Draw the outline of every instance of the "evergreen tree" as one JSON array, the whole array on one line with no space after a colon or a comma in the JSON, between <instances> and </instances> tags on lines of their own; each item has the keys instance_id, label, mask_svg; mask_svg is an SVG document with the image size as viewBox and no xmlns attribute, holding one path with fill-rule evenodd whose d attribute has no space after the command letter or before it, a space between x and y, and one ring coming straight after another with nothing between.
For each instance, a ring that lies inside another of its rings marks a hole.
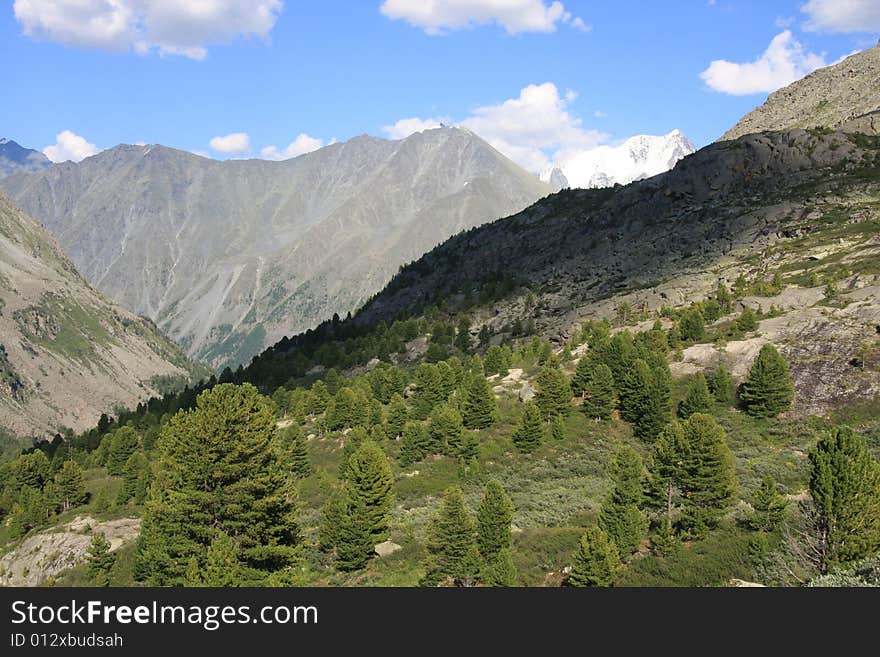
<instances>
[{"instance_id":1,"label":"evergreen tree","mask_svg":"<svg viewBox=\"0 0 880 657\"><path fill-rule=\"evenodd\" d=\"M571 387L563 373L558 369L551 367L544 367L536 379L537 388L535 402L541 411L544 418L549 419L558 415L563 415L567 413L571 404Z\"/></svg>"},{"instance_id":2,"label":"evergreen tree","mask_svg":"<svg viewBox=\"0 0 880 657\"><path fill-rule=\"evenodd\" d=\"M723 281L719 281L715 294L715 299L719 304L724 313L730 313L734 299L733 296Z\"/></svg>"},{"instance_id":3,"label":"evergreen tree","mask_svg":"<svg viewBox=\"0 0 880 657\"><path fill-rule=\"evenodd\" d=\"M297 478L303 478L308 476L311 472L311 465L307 448L305 435L300 425L294 423L284 429L281 438L283 448L287 450L292 471Z\"/></svg>"},{"instance_id":4,"label":"evergreen tree","mask_svg":"<svg viewBox=\"0 0 880 657\"><path fill-rule=\"evenodd\" d=\"M595 346L596 356L599 361L607 365L612 371L616 386L620 389L627 374L633 365L635 358L635 351L632 336L628 331L621 331L609 338L599 340Z\"/></svg>"},{"instance_id":5,"label":"evergreen tree","mask_svg":"<svg viewBox=\"0 0 880 657\"><path fill-rule=\"evenodd\" d=\"M332 398L323 380L318 380L311 386L310 393L310 397L308 409L312 414L317 415L324 413L329 405Z\"/></svg>"},{"instance_id":6,"label":"evergreen tree","mask_svg":"<svg viewBox=\"0 0 880 657\"><path fill-rule=\"evenodd\" d=\"M811 466L810 491L819 513L825 539L825 566L850 563L880 552L880 464L871 454L864 439L848 427L842 426L821 437L809 456Z\"/></svg>"},{"instance_id":7,"label":"evergreen tree","mask_svg":"<svg viewBox=\"0 0 880 657\"><path fill-rule=\"evenodd\" d=\"M496 587L512 587L516 586L518 577L517 570L513 562L511 550L508 548L504 548L494 555L481 572L481 580L485 586Z\"/></svg>"},{"instance_id":8,"label":"evergreen tree","mask_svg":"<svg viewBox=\"0 0 880 657\"><path fill-rule=\"evenodd\" d=\"M321 521L318 534L318 545L320 549L328 552L334 549L341 541L341 528L345 522L348 509L348 498L344 488L333 488L322 507L321 514Z\"/></svg>"},{"instance_id":9,"label":"evergreen tree","mask_svg":"<svg viewBox=\"0 0 880 657\"><path fill-rule=\"evenodd\" d=\"M761 349L758 356L752 366L746 381L743 385L740 397L747 413L755 417L772 417L789 408L794 396L794 388L792 384L787 363L772 344L765 344Z\"/></svg>"},{"instance_id":10,"label":"evergreen tree","mask_svg":"<svg viewBox=\"0 0 880 657\"><path fill-rule=\"evenodd\" d=\"M349 479L350 471L350 459L362 444L369 439L369 433L364 427L358 426L348 432L344 437L343 447L339 463L339 478L343 480Z\"/></svg>"},{"instance_id":11,"label":"evergreen tree","mask_svg":"<svg viewBox=\"0 0 880 657\"><path fill-rule=\"evenodd\" d=\"M242 586L243 574L236 544L230 536L220 530L208 548L205 566L201 574L201 581L204 586L229 588Z\"/></svg>"},{"instance_id":12,"label":"evergreen tree","mask_svg":"<svg viewBox=\"0 0 880 657\"><path fill-rule=\"evenodd\" d=\"M336 555L336 567L343 571L354 571L365 567L374 554L375 539L372 531L368 511L361 500L349 493L346 497L346 508L338 532L338 539Z\"/></svg>"},{"instance_id":13,"label":"evergreen tree","mask_svg":"<svg viewBox=\"0 0 880 657\"><path fill-rule=\"evenodd\" d=\"M519 426L512 436L513 442L519 451L526 453L530 453L536 450L540 446L543 436L543 423L541 411L535 403L531 402L527 402L523 407L523 412Z\"/></svg>"},{"instance_id":14,"label":"evergreen tree","mask_svg":"<svg viewBox=\"0 0 880 657\"><path fill-rule=\"evenodd\" d=\"M79 465L71 460L65 461L55 478L55 482L60 500L62 511L66 511L85 502L87 496L84 484L84 480L82 471Z\"/></svg>"},{"instance_id":15,"label":"evergreen tree","mask_svg":"<svg viewBox=\"0 0 880 657\"><path fill-rule=\"evenodd\" d=\"M472 432L464 432L463 435L461 449L459 455L460 460L467 466L472 466L478 463L479 457L479 443L476 435Z\"/></svg>"},{"instance_id":16,"label":"evergreen tree","mask_svg":"<svg viewBox=\"0 0 880 657\"><path fill-rule=\"evenodd\" d=\"M642 416L638 419L634 428L636 436L653 441L670 420L671 411L672 375L665 355L653 352L648 354L646 360L651 371L651 381L647 406Z\"/></svg>"},{"instance_id":17,"label":"evergreen tree","mask_svg":"<svg viewBox=\"0 0 880 657\"><path fill-rule=\"evenodd\" d=\"M712 393L716 401L726 405L732 404L734 400L734 383L730 372L723 365L719 365L712 377L712 383L711 387Z\"/></svg>"},{"instance_id":18,"label":"evergreen tree","mask_svg":"<svg viewBox=\"0 0 880 657\"><path fill-rule=\"evenodd\" d=\"M421 460L430 453L432 441L426 427L419 423L411 422L406 424L403 431L401 449L399 455L400 464L405 467Z\"/></svg>"},{"instance_id":19,"label":"evergreen tree","mask_svg":"<svg viewBox=\"0 0 880 657\"><path fill-rule=\"evenodd\" d=\"M145 454L138 450L130 456L123 470L123 482L117 500L117 504L123 504L133 499L136 504L143 504L147 497L152 474L150 464Z\"/></svg>"},{"instance_id":20,"label":"evergreen tree","mask_svg":"<svg viewBox=\"0 0 880 657\"><path fill-rule=\"evenodd\" d=\"M394 440L401 436L407 421L408 415L408 410L405 402L403 398L400 394L395 393L391 398L388 409L386 424L386 434L388 438Z\"/></svg>"},{"instance_id":21,"label":"evergreen tree","mask_svg":"<svg viewBox=\"0 0 880 657\"><path fill-rule=\"evenodd\" d=\"M110 585L110 580L112 571L116 562L116 555L110 551L111 544L103 533L97 532L93 536L92 540L87 551L87 574L92 585L98 587L106 587Z\"/></svg>"},{"instance_id":22,"label":"evergreen tree","mask_svg":"<svg viewBox=\"0 0 880 657\"><path fill-rule=\"evenodd\" d=\"M608 587L612 585L620 569L620 556L614 543L601 528L595 527L587 530L581 538L568 581L569 586L582 587Z\"/></svg>"},{"instance_id":23,"label":"evergreen tree","mask_svg":"<svg viewBox=\"0 0 880 657\"><path fill-rule=\"evenodd\" d=\"M788 500L778 492L776 482L772 476L768 475L763 478L761 485L752 495L751 504L753 511L749 519L749 523L754 530L769 532L775 529L784 519Z\"/></svg>"},{"instance_id":24,"label":"evergreen tree","mask_svg":"<svg viewBox=\"0 0 880 657\"><path fill-rule=\"evenodd\" d=\"M449 579L458 586L469 586L474 584L480 569L480 559L476 537L476 523L466 507L463 494L459 486L447 489L439 508L430 521L427 532L427 556L425 564L425 575L422 581L422 585L435 586Z\"/></svg>"},{"instance_id":25,"label":"evergreen tree","mask_svg":"<svg viewBox=\"0 0 880 657\"><path fill-rule=\"evenodd\" d=\"M548 424L549 434L550 438L555 441L562 441L565 437L565 417L558 415L553 417Z\"/></svg>"},{"instance_id":26,"label":"evergreen tree","mask_svg":"<svg viewBox=\"0 0 880 657\"><path fill-rule=\"evenodd\" d=\"M462 317L459 321L458 327L456 335L455 344L461 352L468 353L471 347L470 326L470 320L466 317Z\"/></svg>"},{"instance_id":27,"label":"evergreen tree","mask_svg":"<svg viewBox=\"0 0 880 657\"><path fill-rule=\"evenodd\" d=\"M393 477L384 452L377 444L368 440L363 443L350 459L348 483L349 496L366 519L373 543L378 543L387 539L391 508L394 496L393 485Z\"/></svg>"},{"instance_id":28,"label":"evergreen tree","mask_svg":"<svg viewBox=\"0 0 880 657\"><path fill-rule=\"evenodd\" d=\"M511 525L513 517L513 505L500 483L493 479L487 483L484 494L477 512L477 540L480 553L486 562L490 563L495 556L503 550L511 548L512 541L511 532Z\"/></svg>"},{"instance_id":29,"label":"evergreen tree","mask_svg":"<svg viewBox=\"0 0 880 657\"><path fill-rule=\"evenodd\" d=\"M617 548L620 555L626 557L635 552L647 531L649 521L641 509L644 497L643 491L646 475L643 463L638 453L629 446L622 446L618 450L611 464L610 473L614 483L614 487L609 497L602 506L599 516L599 527L606 532Z\"/></svg>"},{"instance_id":30,"label":"evergreen tree","mask_svg":"<svg viewBox=\"0 0 880 657\"><path fill-rule=\"evenodd\" d=\"M138 449L138 435L132 427L124 426L116 430L113 436L108 453L107 466L108 472L113 475L122 475L124 466L129 457Z\"/></svg>"},{"instance_id":31,"label":"evergreen tree","mask_svg":"<svg viewBox=\"0 0 880 657\"><path fill-rule=\"evenodd\" d=\"M736 328L740 331L746 333L757 330L758 326L757 320L754 312L751 307L745 305L742 311L736 320Z\"/></svg>"},{"instance_id":32,"label":"evergreen tree","mask_svg":"<svg viewBox=\"0 0 880 657\"><path fill-rule=\"evenodd\" d=\"M583 410L590 417L605 420L610 418L617 403L617 395L612 372L608 366L602 362L592 368L587 379L585 391L587 395L583 403Z\"/></svg>"},{"instance_id":33,"label":"evergreen tree","mask_svg":"<svg viewBox=\"0 0 880 657\"><path fill-rule=\"evenodd\" d=\"M52 468L51 464L46 455L42 450L37 450L29 454L22 455L15 462L13 478L17 487L29 487L39 491L51 477Z\"/></svg>"},{"instance_id":34,"label":"evergreen tree","mask_svg":"<svg viewBox=\"0 0 880 657\"><path fill-rule=\"evenodd\" d=\"M678 410L678 414L682 419L686 419L695 413L710 413L714 405L714 401L709 391L705 377L701 372L697 372L691 379L688 385L685 397L679 404Z\"/></svg>"},{"instance_id":35,"label":"evergreen tree","mask_svg":"<svg viewBox=\"0 0 880 657\"><path fill-rule=\"evenodd\" d=\"M190 557L204 555L218 531L224 531L238 542L242 564L257 578L288 566L296 555L299 533L296 521L296 499L288 464L277 444L275 419L271 402L250 385L220 384L198 395L194 409L179 412L163 426L159 442L159 459L144 516L138 546L136 569L138 576L153 585L183 584Z\"/></svg>"},{"instance_id":36,"label":"evergreen tree","mask_svg":"<svg viewBox=\"0 0 880 657\"><path fill-rule=\"evenodd\" d=\"M454 408L448 405L437 406L432 412L429 419L428 430L431 440L433 452L451 455L456 455L460 452L463 427L462 415Z\"/></svg>"},{"instance_id":37,"label":"evergreen tree","mask_svg":"<svg viewBox=\"0 0 880 657\"><path fill-rule=\"evenodd\" d=\"M724 429L709 415L696 413L683 423L682 428L685 447L681 476L684 493L682 500L683 512L683 526L694 534L699 534L714 527L731 504L737 488L734 458L727 444Z\"/></svg>"},{"instance_id":38,"label":"evergreen tree","mask_svg":"<svg viewBox=\"0 0 880 657\"><path fill-rule=\"evenodd\" d=\"M504 353L501 347L497 345L491 345L486 352L484 362L485 374L490 375L499 374L503 376L507 375L507 370L505 363Z\"/></svg>"},{"instance_id":39,"label":"evergreen tree","mask_svg":"<svg viewBox=\"0 0 880 657\"><path fill-rule=\"evenodd\" d=\"M429 363L422 363L416 370L413 393L411 398L413 415L417 419L423 420L427 418L433 408L446 400L441 374L437 365Z\"/></svg>"},{"instance_id":40,"label":"evergreen tree","mask_svg":"<svg viewBox=\"0 0 880 657\"><path fill-rule=\"evenodd\" d=\"M584 393L590 390L591 377L594 370L601 363L597 363L584 355L578 362L570 383L571 393L574 397L582 397Z\"/></svg>"},{"instance_id":41,"label":"evergreen tree","mask_svg":"<svg viewBox=\"0 0 880 657\"><path fill-rule=\"evenodd\" d=\"M655 443L651 469L650 490L654 505L662 510L665 514L665 525L672 527L674 510L678 504L683 482L684 473L683 469L687 448L682 427L678 422L674 422L664 427Z\"/></svg>"},{"instance_id":42,"label":"evergreen tree","mask_svg":"<svg viewBox=\"0 0 880 657\"><path fill-rule=\"evenodd\" d=\"M697 308L690 308L684 312L679 323L679 328L681 339L688 342L701 342L705 337L705 322L703 316Z\"/></svg>"},{"instance_id":43,"label":"evergreen tree","mask_svg":"<svg viewBox=\"0 0 880 657\"><path fill-rule=\"evenodd\" d=\"M464 426L470 429L484 429L492 425L498 418L497 404L491 386L485 377L480 374L472 374L466 385L461 412Z\"/></svg>"},{"instance_id":44,"label":"evergreen tree","mask_svg":"<svg viewBox=\"0 0 880 657\"><path fill-rule=\"evenodd\" d=\"M628 422L635 423L649 410L651 390L653 385L653 376L648 364L642 359L636 359L633 363L631 369L624 378L623 383L620 388L620 405L621 417Z\"/></svg>"},{"instance_id":45,"label":"evergreen tree","mask_svg":"<svg viewBox=\"0 0 880 657\"><path fill-rule=\"evenodd\" d=\"M341 387L337 392L327 410L327 425L329 429L351 428L359 426L367 426L369 422L370 408L369 401L363 392L349 387Z\"/></svg>"}]
</instances>

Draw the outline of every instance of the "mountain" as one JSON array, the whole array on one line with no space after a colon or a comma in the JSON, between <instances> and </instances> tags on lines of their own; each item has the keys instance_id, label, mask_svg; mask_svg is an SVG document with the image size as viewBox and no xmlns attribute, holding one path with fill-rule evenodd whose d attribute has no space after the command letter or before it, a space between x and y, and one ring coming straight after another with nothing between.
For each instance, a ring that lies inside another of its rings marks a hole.
<instances>
[{"instance_id":1,"label":"mountain","mask_svg":"<svg viewBox=\"0 0 880 657\"><path fill-rule=\"evenodd\" d=\"M0 178L19 172L35 172L51 166L50 160L41 152L23 147L14 141L4 138L0 138Z\"/></svg>"},{"instance_id":2,"label":"mountain","mask_svg":"<svg viewBox=\"0 0 880 657\"><path fill-rule=\"evenodd\" d=\"M735 139L745 134L763 131L818 127L835 128L857 117L880 111L880 95L876 92L880 85L880 45L849 56L835 65L817 70L798 81L771 94L765 103L748 114L722 136L722 140Z\"/></svg>"},{"instance_id":3,"label":"mountain","mask_svg":"<svg viewBox=\"0 0 880 657\"><path fill-rule=\"evenodd\" d=\"M39 224L13 207L5 196L0 193L0 427L17 435L39 435L65 427L80 430L94 425L101 413L109 413L116 405L131 406L192 378L193 374L204 374L187 359L180 349L163 337L152 323L109 302L82 279L56 243Z\"/></svg>"},{"instance_id":4,"label":"mountain","mask_svg":"<svg viewBox=\"0 0 880 657\"><path fill-rule=\"evenodd\" d=\"M541 174L540 178L556 189L571 188L594 188L611 187L617 184L626 184L668 171L681 159L694 152L696 147L677 129L663 136L640 135L629 138L619 146L602 146L578 152L551 166Z\"/></svg>"},{"instance_id":5,"label":"mountain","mask_svg":"<svg viewBox=\"0 0 880 657\"><path fill-rule=\"evenodd\" d=\"M400 267L456 233L515 212L547 194L551 189L511 162L471 132L458 128L430 129L395 142L364 135L287 161L216 161L161 146L118 146L76 164L66 162L39 173L7 177L0 184L17 205L41 221L58 239L81 273L96 287L119 303L153 320L192 355L217 367L246 361L283 335L299 332L336 313L344 316L381 289Z\"/></svg>"}]
</instances>

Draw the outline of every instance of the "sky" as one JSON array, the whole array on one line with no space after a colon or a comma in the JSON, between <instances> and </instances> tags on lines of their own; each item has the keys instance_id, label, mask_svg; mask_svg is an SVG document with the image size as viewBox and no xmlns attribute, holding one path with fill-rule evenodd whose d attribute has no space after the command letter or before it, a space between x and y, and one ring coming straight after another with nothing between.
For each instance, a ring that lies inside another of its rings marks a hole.
<instances>
[{"instance_id":1,"label":"sky","mask_svg":"<svg viewBox=\"0 0 880 657\"><path fill-rule=\"evenodd\" d=\"M322 0L13 0L0 7L0 63L4 72L0 101L0 135L45 152L52 161L78 160L119 143L157 143L217 158L242 157L289 158L363 133L397 139L440 122L468 127L528 170L538 172L561 157L603 144L615 144L635 134L663 134L679 128L699 147L713 141L774 90L851 53L876 45L880 31L880 0L614 0Z\"/></svg>"}]
</instances>

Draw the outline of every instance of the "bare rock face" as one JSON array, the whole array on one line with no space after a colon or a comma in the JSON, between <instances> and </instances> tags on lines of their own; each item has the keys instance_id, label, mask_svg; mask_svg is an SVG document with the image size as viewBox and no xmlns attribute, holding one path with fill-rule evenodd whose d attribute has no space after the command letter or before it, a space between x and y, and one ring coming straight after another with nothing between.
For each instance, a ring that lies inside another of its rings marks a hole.
<instances>
[{"instance_id":1,"label":"bare rock face","mask_svg":"<svg viewBox=\"0 0 880 657\"><path fill-rule=\"evenodd\" d=\"M14 549L0 558L0 586L37 586L86 560L88 548L95 533L103 533L111 545L110 550L114 551L136 539L140 531L140 519L129 518L100 522L89 516L77 518L67 524L40 532L27 538Z\"/></svg>"},{"instance_id":2,"label":"bare rock face","mask_svg":"<svg viewBox=\"0 0 880 657\"><path fill-rule=\"evenodd\" d=\"M374 550L379 557L386 557L402 549L400 545L395 543L390 540L388 540L375 545Z\"/></svg>"},{"instance_id":3,"label":"bare rock face","mask_svg":"<svg viewBox=\"0 0 880 657\"><path fill-rule=\"evenodd\" d=\"M102 412L110 413L115 405L133 406L157 393L160 380L188 381L198 371L180 349L162 336L153 324L109 302L82 279L55 242L40 225L11 206L7 198L0 193L0 428L22 435L50 435L66 426L79 431L95 425Z\"/></svg>"},{"instance_id":4,"label":"bare rock face","mask_svg":"<svg viewBox=\"0 0 880 657\"><path fill-rule=\"evenodd\" d=\"M518 211L550 192L550 187L514 164L472 133L457 127L422 131L398 142L363 136L286 161L241 160L220 162L160 146L120 145L78 163L62 163L39 173L13 175L0 182L15 204L39 220L55 236L85 278L114 301L152 320L192 355L214 366L244 363L281 338L309 329L336 313L344 317L381 289L400 267L455 234Z\"/></svg>"},{"instance_id":5,"label":"bare rock face","mask_svg":"<svg viewBox=\"0 0 880 657\"><path fill-rule=\"evenodd\" d=\"M836 128L859 117L880 110L880 45L848 57L839 63L816 71L796 82L771 94L765 103L748 114L722 136L720 140L732 140L749 133L796 128ZM851 125L852 129L865 132L865 125Z\"/></svg>"}]
</instances>

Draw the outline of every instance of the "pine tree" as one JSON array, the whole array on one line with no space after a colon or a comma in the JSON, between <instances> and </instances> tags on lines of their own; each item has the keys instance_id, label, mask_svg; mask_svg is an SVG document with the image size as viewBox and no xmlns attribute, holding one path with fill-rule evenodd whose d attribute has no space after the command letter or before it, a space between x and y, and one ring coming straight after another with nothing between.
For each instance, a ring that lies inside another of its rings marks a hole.
<instances>
[{"instance_id":1,"label":"pine tree","mask_svg":"<svg viewBox=\"0 0 880 657\"><path fill-rule=\"evenodd\" d=\"M571 392L574 397L582 397L585 392L590 390L591 377L593 372L597 365L602 364L596 362L585 356L579 360L574 373L570 382Z\"/></svg>"},{"instance_id":2,"label":"pine tree","mask_svg":"<svg viewBox=\"0 0 880 657\"><path fill-rule=\"evenodd\" d=\"M393 477L384 452L377 444L368 440L362 444L350 459L348 483L349 496L366 519L373 543L378 543L387 539L391 508L394 496L393 485Z\"/></svg>"},{"instance_id":3,"label":"pine tree","mask_svg":"<svg viewBox=\"0 0 880 657\"><path fill-rule=\"evenodd\" d=\"M617 403L617 395L612 373L606 364L600 363L591 369L586 384L585 390L587 394L583 403L583 411L590 417L605 420L610 418Z\"/></svg>"},{"instance_id":4,"label":"pine tree","mask_svg":"<svg viewBox=\"0 0 880 657\"><path fill-rule=\"evenodd\" d=\"M413 415L417 419L423 420L427 418L433 408L445 401L446 397L440 371L436 364L422 363L416 370L413 393L411 398Z\"/></svg>"},{"instance_id":5,"label":"pine tree","mask_svg":"<svg viewBox=\"0 0 880 657\"><path fill-rule=\"evenodd\" d=\"M113 475L121 475L125 464L128 459L138 448L139 439L137 434L133 428L128 426L123 426L115 431L109 450L107 464L108 472Z\"/></svg>"},{"instance_id":6,"label":"pine tree","mask_svg":"<svg viewBox=\"0 0 880 657\"><path fill-rule=\"evenodd\" d=\"M204 586L229 588L242 586L243 575L237 546L231 537L224 532L219 531L208 548L206 562L201 574L201 580Z\"/></svg>"},{"instance_id":7,"label":"pine tree","mask_svg":"<svg viewBox=\"0 0 880 657\"><path fill-rule=\"evenodd\" d=\"M66 511L73 507L81 504L85 501L87 496L84 484L84 480L82 471L79 465L72 460L64 461L63 466L55 476L55 480L60 500L62 511Z\"/></svg>"},{"instance_id":8,"label":"pine tree","mask_svg":"<svg viewBox=\"0 0 880 657\"><path fill-rule=\"evenodd\" d=\"M496 587L512 587L516 586L518 577L517 569L513 562L511 550L508 548L504 548L494 555L481 572L480 578L485 586Z\"/></svg>"},{"instance_id":9,"label":"pine tree","mask_svg":"<svg viewBox=\"0 0 880 657\"><path fill-rule=\"evenodd\" d=\"M348 509L348 498L344 488L333 488L322 507L321 514L321 521L318 534L318 545L320 549L328 552L334 549L341 541L341 528L345 522Z\"/></svg>"},{"instance_id":10,"label":"pine tree","mask_svg":"<svg viewBox=\"0 0 880 657\"><path fill-rule=\"evenodd\" d=\"M313 414L318 415L325 412L331 401L331 395L326 385L323 380L317 380L312 386L310 390L310 398L308 406L309 411Z\"/></svg>"},{"instance_id":11,"label":"pine tree","mask_svg":"<svg viewBox=\"0 0 880 657\"><path fill-rule=\"evenodd\" d=\"M272 403L251 385L220 384L198 395L194 409L179 412L163 426L159 442L159 458L144 515L136 560L137 574L152 585L173 585L182 583L191 557L204 555L218 530L236 538L243 566L257 578L288 566L298 553L299 530L296 520L296 498L288 465L278 444Z\"/></svg>"},{"instance_id":12,"label":"pine tree","mask_svg":"<svg viewBox=\"0 0 880 657\"><path fill-rule=\"evenodd\" d=\"M485 561L489 563L500 552L505 549L509 550L512 544L511 527L513 516L513 505L500 483L496 480L490 480L486 486L484 494L477 512L477 539L479 551Z\"/></svg>"},{"instance_id":13,"label":"pine tree","mask_svg":"<svg viewBox=\"0 0 880 657\"><path fill-rule=\"evenodd\" d=\"M466 507L463 494L459 486L447 489L439 508L430 521L427 532L427 556L425 564L425 575L422 581L422 585L435 586L449 579L457 585L468 586L475 584L480 568L480 558L476 538L476 523Z\"/></svg>"},{"instance_id":14,"label":"pine tree","mask_svg":"<svg viewBox=\"0 0 880 657\"><path fill-rule=\"evenodd\" d=\"M772 344L765 344L761 349L758 356L752 366L747 379L742 388L740 398L744 405L747 413L755 417L772 417L789 408L794 396L794 388L792 384L787 363Z\"/></svg>"},{"instance_id":15,"label":"pine tree","mask_svg":"<svg viewBox=\"0 0 880 657\"><path fill-rule=\"evenodd\" d=\"M736 327L740 332L748 333L757 330L758 326L757 320L754 312L751 307L745 305L742 311L736 320Z\"/></svg>"},{"instance_id":16,"label":"pine tree","mask_svg":"<svg viewBox=\"0 0 880 657\"><path fill-rule=\"evenodd\" d=\"M297 478L303 478L309 476L312 470L304 433L300 425L295 423L284 429L281 438L282 447L287 450L290 464L291 470Z\"/></svg>"},{"instance_id":17,"label":"pine tree","mask_svg":"<svg viewBox=\"0 0 880 657\"><path fill-rule=\"evenodd\" d=\"M428 425L428 430L431 440L433 452L451 455L456 455L460 452L463 427L462 415L454 408L448 405L443 405L435 408L431 413Z\"/></svg>"},{"instance_id":18,"label":"pine tree","mask_svg":"<svg viewBox=\"0 0 880 657\"><path fill-rule=\"evenodd\" d=\"M93 586L102 587L106 587L110 585L111 574L116 562L116 555L110 551L111 545L103 533L97 532L93 536L92 540L87 551L87 573L90 581Z\"/></svg>"},{"instance_id":19,"label":"pine tree","mask_svg":"<svg viewBox=\"0 0 880 657\"><path fill-rule=\"evenodd\" d=\"M701 342L705 337L705 322L703 316L697 308L691 308L684 312L679 323L679 328L681 339L688 342Z\"/></svg>"},{"instance_id":20,"label":"pine tree","mask_svg":"<svg viewBox=\"0 0 880 657\"><path fill-rule=\"evenodd\" d=\"M664 427L655 443L652 463L650 483L650 491L654 506L661 509L665 514L665 525L672 527L674 510L678 505L684 474L683 470L687 447L682 426L676 421Z\"/></svg>"},{"instance_id":21,"label":"pine tree","mask_svg":"<svg viewBox=\"0 0 880 657\"><path fill-rule=\"evenodd\" d=\"M392 396L389 404L386 423L386 434L388 438L394 440L401 436L408 418L408 410L405 402L403 398L400 394L395 393Z\"/></svg>"},{"instance_id":22,"label":"pine tree","mask_svg":"<svg viewBox=\"0 0 880 657\"><path fill-rule=\"evenodd\" d=\"M719 281L715 295L715 299L721 307L724 313L729 313L731 309L734 300L732 295L726 285L723 281Z\"/></svg>"},{"instance_id":23,"label":"pine tree","mask_svg":"<svg viewBox=\"0 0 880 657\"><path fill-rule=\"evenodd\" d=\"M344 571L362 570L373 556L375 542L373 533L371 529L368 511L360 500L349 493L345 498L346 502L346 509L338 530L338 538L335 564L338 569Z\"/></svg>"},{"instance_id":24,"label":"pine tree","mask_svg":"<svg viewBox=\"0 0 880 657\"><path fill-rule=\"evenodd\" d=\"M400 464L405 467L421 460L430 453L432 441L425 426L419 423L411 422L406 424L403 431L401 449L399 455Z\"/></svg>"},{"instance_id":25,"label":"pine tree","mask_svg":"<svg viewBox=\"0 0 880 657\"><path fill-rule=\"evenodd\" d=\"M519 426L512 436L513 442L519 451L526 453L530 453L536 450L540 446L543 436L543 423L541 411L535 403L531 402L527 402L523 407L523 412Z\"/></svg>"},{"instance_id":26,"label":"pine tree","mask_svg":"<svg viewBox=\"0 0 880 657\"><path fill-rule=\"evenodd\" d=\"M544 419L549 419L558 415L563 415L567 413L571 404L571 387L563 373L558 369L551 367L544 367L536 379L537 388L535 402L542 412Z\"/></svg>"},{"instance_id":27,"label":"pine tree","mask_svg":"<svg viewBox=\"0 0 880 657\"><path fill-rule=\"evenodd\" d=\"M136 504L142 504L146 499L152 474L149 461L143 452L137 451L130 456L123 470L123 482L117 500L117 504L123 504L133 499Z\"/></svg>"},{"instance_id":28,"label":"pine tree","mask_svg":"<svg viewBox=\"0 0 880 657\"><path fill-rule=\"evenodd\" d=\"M825 566L851 563L880 551L880 464L871 454L864 439L848 427L842 426L821 437L809 456L811 466L810 491L821 518L825 539Z\"/></svg>"},{"instance_id":29,"label":"pine tree","mask_svg":"<svg viewBox=\"0 0 880 657\"><path fill-rule=\"evenodd\" d=\"M682 419L686 419L695 413L710 413L714 405L714 401L709 391L705 377L701 372L697 372L691 379L688 385L685 397L679 404L678 410L678 414Z\"/></svg>"},{"instance_id":30,"label":"pine tree","mask_svg":"<svg viewBox=\"0 0 880 657\"><path fill-rule=\"evenodd\" d=\"M621 417L628 422L635 423L649 410L651 390L653 383L652 373L646 362L642 359L636 359L633 363L631 369L626 375L620 388L620 405Z\"/></svg>"},{"instance_id":31,"label":"pine tree","mask_svg":"<svg viewBox=\"0 0 880 657\"><path fill-rule=\"evenodd\" d=\"M641 508L644 498L643 490L646 477L646 473L641 458L635 450L628 446L622 446L618 450L611 464L610 473L615 485L609 497L602 506L599 516L599 527L606 532L617 548L620 556L627 557L635 551L647 532L648 520Z\"/></svg>"},{"instance_id":32,"label":"pine tree","mask_svg":"<svg viewBox=\"0 0 880 657\"><path fill-rule=\"evenodd\" d=\"M717 402L727 405L733 404L734 398L734 383L730 372L723 365L719 365L712 376L711 383L712 394Z\"/></svg>"},{"instance_id":33,"label":"pine tree","mask_svg":"<svg viewBox=\"0 0 880 657\"><path fill-rule=\"evenodd\" d=\"M461 412L464 426L470 429L484 429L492 425L498 418L497 404L491 386L485 377L480 374L472 374L466 385Z\"/></svg>"},{"instance_id":34,"label":"pine tree","mask_svg":"<svg viewBox=\"0 0 880 657\"><path fill-rule=\"evenodd\" d=\"M470 320L466 317L462 317L459 321L455 342L458 349L465 353L468 353L471 347L470 326Z\"/></svg>"},{"instance_id":35,"label":"pine tree","mask_svg":"<svg viewBox=\"0 0 880 657\"><path fill-rule=\"evenodd\" d=\"M362 444L369 439L369 434L365 427L358 426L348 432L344 437L343 449L340 456L339 465L339 478L343 480L348 479L350 472L350 459Z\"/></svg>"},{"instance_id":36,"label":"pine tree","mask_svg":"<svg viewBox=\"0 0 880 657\"><path fill-rule=\"evenodd\" d=\"M641 438L652 441L656 438L670 420L671 410L672 376L666 357L662 354L653 352L647 355L646 361L651 371L651 381L647 406L642 416L638 419L634 428L635 434Z\"/></svg>"},{"instance_id":37,"label":"pine tree","mask_svg":"<svg viewBox=\"0 0 880 657\"><path fill-rule=\"evenodd\" d=\"M682 500L683 512L683 526L694 534L700 534L714 526L732 503L737 487L734 458L727 444L724 429L709 415L696 413L682 424L682 429L685 447L681 476L684 495Z\"/></svg>"},{"instance_id":38,"label":"pine tree","mask_svg":"<svg viewBox=\"0 0 880 657\"><path fill-rule=\"evenodd\" d=\"M569 586L582 587L608 587L612 585L620 569L620 556L614 543L602 529L595 527L587 530L581 538L568 581Z\"/></svg>"},{"instance_id":39,"label":"pine tree","mask_svg":"<svg viewBox=\"0 0 880 657\"><path fill-rule=\"evenodd\" d=\"M497 345L492 345L487 349L484 361L485 372L488 375L500 374L502 377L508 374L503 349Z\"/></svg>"},{"instance_id":40,"label":"pine tree","mask_svg":"<svg viewBox=\"0 0 880 657\"><path fill-rule=\"evenodd\" d=\"M479 457L479 443L476 435L472 432L464 432L463 435L461 449L458 455L465 466L474 466L478 463Z\"/></svg>"},{"instance_id":41,"label":"pine tree","mask_svg":"<svg viewBox=\"0 0 880 657\"><path fill-rule=\"evenodd\" d=\"M562 441L565 437L565 417L558 415L553 417L548 424L548 432L551 439L555 441Z\"/></svg>"},{"instance_id":42,"label":"pine tree","mask_svg":"<svg viewBox=\"0 0 880 657\"><path fill-rule=\"evenodd\" d=\"M755 491L751 500L751 504L753 511L749 518L749 523L753 529L766 532L773 531L784 519L788 500L778 492L775 479L769 475L763 478L761 485Z\"/></svg>"}]
</instances>

